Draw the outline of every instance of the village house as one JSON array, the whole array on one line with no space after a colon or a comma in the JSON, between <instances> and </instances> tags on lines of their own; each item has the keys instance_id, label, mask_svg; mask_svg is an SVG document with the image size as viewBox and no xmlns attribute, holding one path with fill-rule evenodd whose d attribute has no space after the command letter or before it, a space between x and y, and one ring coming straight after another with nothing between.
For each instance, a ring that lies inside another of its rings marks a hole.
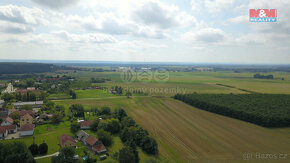
<instances>
[{"instance_id":1,"label":"village house","mask_svg":"<svg viewBox=\"0 0 290 163\"><path fill-rule=\"evenodd\" d=\"M28 114L32 116L32 118L35 114L36 113L31 110L19 110L15 112L19 113L20 116L25 116L23 115Z\"/></svg>"},{"instance_id":2,"label":"village house","mask_svg":"<svg viewBox=\"0 0 290 163\"><path fill-rule=\"evenodd\" d=\"M0 99L0 108L1 110L5 101Z\"/></svg>"},{"instance_id":3,"label":"village house","mask_svg":"<svg viewBox=\"0 0 290 163\"><path fill-rule=\"evenodd\" d=\"M32 136L34 132L34 126L35 128L34 124L24 124L26 125L22 125L20 128L20 136Z\"/></svg>"},{"instance_id":4,"label":"village house","mask_svg":"<svg viewBox=\"0 0 290 163\"><path fill-rule=\"evenodd\" d=\"M16 133L18 129L17 125L7 125L5 126L1 126L4 127L8 132L8 134L15 133Z\"/></svg>"},{"instance_id":5,"label":"village house","mask_svg":"<svg viewBox=\"0 0 290 163\"><path fill-rule=\"evenodd\" d=\"M78 134L78 140L82 142L90 149L96 154L100 154L105 152L107 151L105 147L102 142L95 138L96 137L91 136L87 133L85 131L81 130Z\"/></svg>"},{"instance_id":6,"label":"village house","mask_svg":"<svg viewBox=\"0 0 290 163\"><path fill-rule=\"evenodd\" d=\"M61 136L60 139L60 143L61 147L76 147L76 141L70 136L66 134L65 134Z\"/></svg>"},{"instance_id":7,"label":"village house","mask_svg":"<svg viewBox=\"0 0 290 163\"><path fill-rule=\"evenodd\" d=\"M90 129L90 125L94 122L91 120L87 121L81 121L80 124L80 129Z\"/></svg>"},{"instance_id":8,"label":"village house","mask_svg":"<svg viewBox=\"0 0 290 163\"><path fill-rule=\"evenodd\" d=\"M1 124L1 126L13 125L14 120L12 118L8 117L4 118Z\"/></svg>"},{"instance_id":9,"label":"village house","mask_svg":"<svg viewBox=\"0 0 290 163\"><path fill-rule=\"evenodd\" d=\"M30 114L26 113L25 115L20 117L20 127L21 127L27 124L32 124L33 122L33 118Z\"/></svg>"},{"instance_id":10,"label":"village house","mask_svg":"<svg viewBox=\"0 0 290 163\"><path fill-rule=\"evenodd\" d=\"M7 128L6 130L4 127L0 126L0 138L3 138L7 136L8 134Z\"/></svg>"},{"instance_id":11,"label":"village house","mask_svg":"<svg viewBox=\"0 0 290 163\"><path fill-rule=\"evenodd\" d=\"M3 119L7 117L8 115L8 111L0 111L0 118Z\"/></svg>"}]
</instances>

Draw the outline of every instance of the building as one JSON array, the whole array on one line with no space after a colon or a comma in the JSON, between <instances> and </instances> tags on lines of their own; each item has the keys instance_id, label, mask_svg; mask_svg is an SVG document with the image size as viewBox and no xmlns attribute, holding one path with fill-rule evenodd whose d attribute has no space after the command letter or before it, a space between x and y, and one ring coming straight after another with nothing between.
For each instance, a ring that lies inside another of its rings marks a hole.
<instances>
[{"instance_id":1,"label":"building","mask_svg":"<svg viewBox=\"0 0 290 163\"><path fill-rule=\"evenodd\" d=\"M1 92L4 93L10 93L8 94L13 93L15 92L15 89L14 89L12 84L10 82L7 87L4 91Z\"/></svg>"},{"instance_id":2,"label":"building","mask_svg":"<svg viewBox=\"0 0 290 163\"><path fill-rule=\"evenodd\" d=\"M20 127L21 127L27 124L32 124L33 122L33 118L30 114L26 113L25 115L20 117Z\"/></svg>"},{"instance_id":3,"label":"building","mask_svg":"<svg viewBox=\"0 0 290 163\"><path fill-rule=\"evenodd\" d=\"M8 115L10 115L12 113L18 111L14 108L8 110Z\"/></svg>"},{"instance_id":4,"label":"building","mask_svg":"<svg viewBox=\"0 0 290 163\"><path fill-rule=\"evenodd\" d=\"M60 139L60 143L61 147L76 147L76 141L70 136L66 134L65 134L61 136Z\"/></svg>"},{"instance_id":5,"label":"building","mask_svg":"<svg viewBox=\"0 0 290 163\"><path fill-rule=\"evenodd\" d=\"M30 102L17 102L13 103L15 108L18 109L19 109L24 105L31 105L33 109L34 108L41 108L43 105L43 101L32 101Z\"/></svg>"},{"instance_id":6,"label":"building","mask_svg":"<svg viewBox=\"0 0 290 163\"><path fill-rule=\"evenodd\" d=\"M90 129L90 125L94 122L91 120L89 121L81 121L80 124L80 129Z\"/></svg>"},{"instance_id":7,"label":"building","mask_svg":"<svg viewBox=\"0 0 290 163\"><path fill-rule=\"evenodd\" d=\"M0 138L3 138L7 136L8 134L7 128L6 130L4 127L0 126Z\"/></svg>"},{"instance_id":8,"label":"building","mask_svg":"<svg viewBox=\"0 0 290 163\"><path fill-rule=\"evenodd\" d=\"M78 135L77 136L79 141L80 141L85 144L85 140L89 137L89 134L82 130L78 133Z\"/></svg>"},{"instance_id":9,"label":"building","mask_svg":"<svg viewBox=\"0 0 290 163\"><path fill-rule=\"evenodd\" d=\"M78 135L79 142L80 141L84 143L84 144L96 154L100 154L105 152L107 151L105 147L102 142L95 138L96 137L91 136L85 132L86 131L81 130Z\"/></svg>"},{"instance_id":10,"label":"building","mask_svg":"<svg viewBox=\"0 0 290 163\"><path fill-rule=\"evenodd\" d=\"M1 126L13 125L14 121L12 118L8 117L4 118L1 124Z\"/></svg>"},{"instance_id":11,"label":"building","mask_svg":"<svg viewBox=\"0 0 290 163\"><path fill-rule=\"evenodd\" d=\"M34 132L34 124L26 124L20 127L20 136L32 136Z\"/></svg>"},{"instance_id":12,"label":"building","mask_svg":"<svg viewBox=\"0 0 290 163\"><path fill-rule=\"evenodd\" d=\"M15 133L16 133L18 129L17 126L18 125L5 125L7 126L3 126L8 132L8 134Z\"/></svg>"},{"instance_id":13,"label":"building","mask_svg":"<svg viewBox=\"0 0 290 163\"><path fill-rule=\"evenodd\" d=\"M31 110L18 110L20 111L15 111L21 115L19 116L25 116L23 115L28 114L32 116L32 118L35 114L36 113Z\"/></svg>"}]
</instances>

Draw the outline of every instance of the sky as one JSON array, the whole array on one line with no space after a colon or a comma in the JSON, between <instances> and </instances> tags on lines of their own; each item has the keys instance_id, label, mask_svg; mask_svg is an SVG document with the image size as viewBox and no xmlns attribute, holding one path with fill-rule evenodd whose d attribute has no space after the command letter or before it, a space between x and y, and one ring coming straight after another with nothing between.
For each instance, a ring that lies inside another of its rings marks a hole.
<instances>
[{"instance_id":1,"label":"sky","mask_svg":"<svg viewBox=\"0 0 290 163\"><path fill-rule=\"evenodd\" d=\"M0 59L47 60L108 61L153 62L182 62L203 63L282 64L290 64L290 0L158 0L20 0L0 0ZM249 9L277 9L278 22L249 22Z\"/></svg>"}]
</instances>

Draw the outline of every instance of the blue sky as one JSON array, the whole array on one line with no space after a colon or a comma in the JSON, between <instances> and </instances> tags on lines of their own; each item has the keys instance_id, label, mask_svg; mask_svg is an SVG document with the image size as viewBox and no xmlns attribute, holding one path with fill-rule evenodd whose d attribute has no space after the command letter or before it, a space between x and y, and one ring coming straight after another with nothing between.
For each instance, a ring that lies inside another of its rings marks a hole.
<instances>
[{"instance_id":1,"label":"blue sky","mask_svg":"<svg viewBox=\"0 0 290 163\"><path fill-rule=\"evenodd\" d=\"M0 0L0 59L73 60L116 61L167 62L221 63L259 63L290 64L290 0L182 0L104 0ZM277 9L278 17L278 23L252 23L248 22L249 9L262 9Z\"/></svg>"}]
</instances>

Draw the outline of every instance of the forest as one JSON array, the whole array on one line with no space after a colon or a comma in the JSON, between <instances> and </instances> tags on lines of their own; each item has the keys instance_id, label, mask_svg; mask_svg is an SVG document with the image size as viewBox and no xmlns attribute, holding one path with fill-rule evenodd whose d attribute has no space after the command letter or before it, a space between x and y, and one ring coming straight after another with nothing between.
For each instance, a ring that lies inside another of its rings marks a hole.
<instances>
[{"instance_id":1,"label":"forest","mask_svg":"<svg viewBox=\"0 0 290 163\"><path fill-rule=\"evenodd\" d=\"M270 94L199 94L196 93L192 94L177 94L173 97L197 108L211 112L235 118L256 124L266 127L290 127L290 95Z\"/></svg>"},{"instance_id":2,"label":"forest","mask_svg":"<svg viewBox=\"0 0 290 163\"><path fill-rule=\"evenodd\" d=\"M55 67L51 64L33 63L8 63L0 62L0 74L14 74L31 73L38 73L47 72L51 72L55 70Z\"/></svg>"}]
</instances>

